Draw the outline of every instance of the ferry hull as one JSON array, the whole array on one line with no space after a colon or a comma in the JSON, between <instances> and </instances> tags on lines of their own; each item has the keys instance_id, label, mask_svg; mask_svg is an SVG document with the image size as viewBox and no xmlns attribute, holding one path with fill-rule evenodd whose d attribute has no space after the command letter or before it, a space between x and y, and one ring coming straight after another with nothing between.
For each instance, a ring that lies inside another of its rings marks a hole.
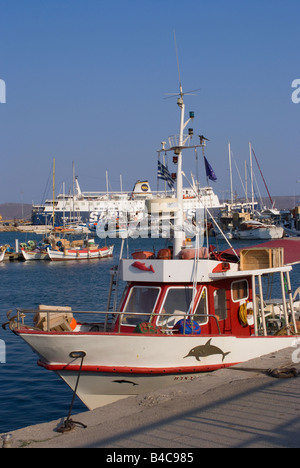
<instances>
[{"instance_id":1,"label":"ferry hull","mask_svg":"<svg viewBox=\"0 0 300 468\"><path fill-rule=\"evenodd\" d=\"M239 337L220 335L210 336L188 335L190 336L142 335L138 334L116 335L108 333L43 333L15 330L40 357L39 364L49 370L55 371L74 391L82 359L75 359L70 357L71 353L80 351L85 353L77 394L82 401L88 408L92 409L131 395L135 395L155 390L194 378L200 373L211 371L241 363L294 345L296 338L292 336L270 337Z\"/></svg>"}]
</instances>

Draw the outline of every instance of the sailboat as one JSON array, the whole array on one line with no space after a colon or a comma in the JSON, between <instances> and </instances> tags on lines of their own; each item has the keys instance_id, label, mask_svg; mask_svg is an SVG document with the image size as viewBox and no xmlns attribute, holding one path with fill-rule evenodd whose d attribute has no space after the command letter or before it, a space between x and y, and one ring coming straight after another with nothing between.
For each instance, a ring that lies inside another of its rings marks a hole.
<instances>
[{"instance_id":1,"label":"sailboat","mask_svg":"<svg viewBox=\"0 0 300 468\"><path fill-rule=\"evenodd\" d=\"M118 267L112 271L107 311L99 313L99 318L82 320L76 311L61 305L54 307L41 305L36 309L18 308L16 316L8 315L10 329L27 343L39 356L38 364L44 368L55 372L70 386L90 410L126 397L153 390L195 378L201 373L231 366L294 345L297 331L297 312L291 290L290 272L293 266L284 262L284 247L271 248L245 249L239 253L217 252L212 246L202 246L197 235L194 244L186 243L183 225L183 191L182 186L183 152L195 146L188 146L190 136L184 134L184 129L194 118L194 113L185 121L184 93L180 82L177 104L179 109L179 133L167 151L175 152L177 158L177 208L174 223L175 234L170 247L152 256L136 253L134 258L123 258L123 240ZM275 315L267 303L262 281L267 275L279 275L282 295L281 300L282 308L279 315ZM113 285L120 285L121 279L126 285L119 307L115 296L113 310L108 307L113 298L112 293ZM206 141L200 140L200 147L205 149Z\"/></svg>"}]
</instances>

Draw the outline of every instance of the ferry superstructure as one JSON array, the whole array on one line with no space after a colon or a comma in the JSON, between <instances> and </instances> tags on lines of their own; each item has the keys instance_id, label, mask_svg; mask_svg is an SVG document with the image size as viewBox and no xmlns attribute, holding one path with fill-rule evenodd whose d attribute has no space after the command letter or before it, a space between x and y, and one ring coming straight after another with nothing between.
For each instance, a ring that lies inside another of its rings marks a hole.
<instances>
[{"instance_id":1,"label":"ferry superstructure","mask_svg":"<svg viewBox=\"0 0 300 468\"><path fill-rule=\"evenodd\" d=\"M146 205L146 201L150 199L171 198L176 198L175 191L168 191L153 192L148 181L137 181L134 186L132 192L85 192L81 191L77 176L75 178L75 189L74 194L58 194L54 200L49 199L42 205L33 205L32 212L31 221L33 225L52 225L54 220L55 225L62 225L72 223L96 223L108 215L116 216L120 213L126 213L129 219L133 218L138 214L144 212ZM209 186L200 188L191 187L183 190L184 210L188 218L195 216L196 210L206 208L210 210L220 209L222 205L211 187Z\"/></svg>"}]
</instances>

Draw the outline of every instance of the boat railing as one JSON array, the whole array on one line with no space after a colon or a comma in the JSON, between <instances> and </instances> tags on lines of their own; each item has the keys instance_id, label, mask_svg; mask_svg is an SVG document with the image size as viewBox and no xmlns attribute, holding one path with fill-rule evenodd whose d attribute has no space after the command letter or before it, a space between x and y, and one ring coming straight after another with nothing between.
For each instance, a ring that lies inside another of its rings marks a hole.
<instances>
[{"instance_id":1,"label":"boat railing","mask_svg":"<svg viewBox=\"0 0 300 468\"><path fill-rule=\"evenodd\" d=\"M7 324L11 330L23 328L46 332L55 331L72 331L68 326L72 319L81 315L80 319L85 316L89 316L89 322L80 321L80 325L84 327L81 331L86 332L111 332L114 328L118 320L118 329L113 331L117 333L124 333L124 327L131 325L130 323L124 323L124 317L134 318L136 320L131 324L136 326L143 322L151 323L155 314L146 314L142 312L126 312L122 311L118 312L104 311L80 311L60 309L54 310L43 308L43 310L35 309L30 309L16 308L17 314L12 316L12 310L8 311L7 315L8 321L1 326L5 328ZM218 334L221 335L221 332L218 319L215 315L209 314L199 314L197 313L195 317L187 313L182 313L178 319L183 319L182 334L188 334L188 330L187 321L193 321L201 326L202 324L197 321L202 317L206 319L213 319L216 323ZM168 326L168 320L174 317L174 313L163 313L164 323L158 327L164 333L173 335L174 329ZM56 321L58 329L54 330L52 319L59 316L68 318L67 325L64 329L64 321ZM36 326L35 317L42 312L44 319L44 324L42 328ZM29 315L34 315L33 319L34 325L29 325L25 324L25 319ZM96 322L90 319L92 315L97 315L101 320Z\"/></svg>"}]
</instances>

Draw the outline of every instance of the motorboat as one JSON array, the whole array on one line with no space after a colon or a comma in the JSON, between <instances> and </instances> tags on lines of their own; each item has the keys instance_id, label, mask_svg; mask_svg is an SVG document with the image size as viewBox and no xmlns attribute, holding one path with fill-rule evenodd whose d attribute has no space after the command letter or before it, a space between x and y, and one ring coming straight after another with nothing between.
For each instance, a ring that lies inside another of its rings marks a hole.
<instances>
[{"instance_id":1,"label":"motorboat","mask_svg":"<svg viewBox=\"0 0 300 468\"><path fill-rule=\"evenodd\" d=\"M266 224L256 220L248 220L240 224L239 228L232 232L233 238L242 240L263 239L267 240L270 239L282 239L284 235L284 229L280 226Z\"/></svg>"}]
</instances>

